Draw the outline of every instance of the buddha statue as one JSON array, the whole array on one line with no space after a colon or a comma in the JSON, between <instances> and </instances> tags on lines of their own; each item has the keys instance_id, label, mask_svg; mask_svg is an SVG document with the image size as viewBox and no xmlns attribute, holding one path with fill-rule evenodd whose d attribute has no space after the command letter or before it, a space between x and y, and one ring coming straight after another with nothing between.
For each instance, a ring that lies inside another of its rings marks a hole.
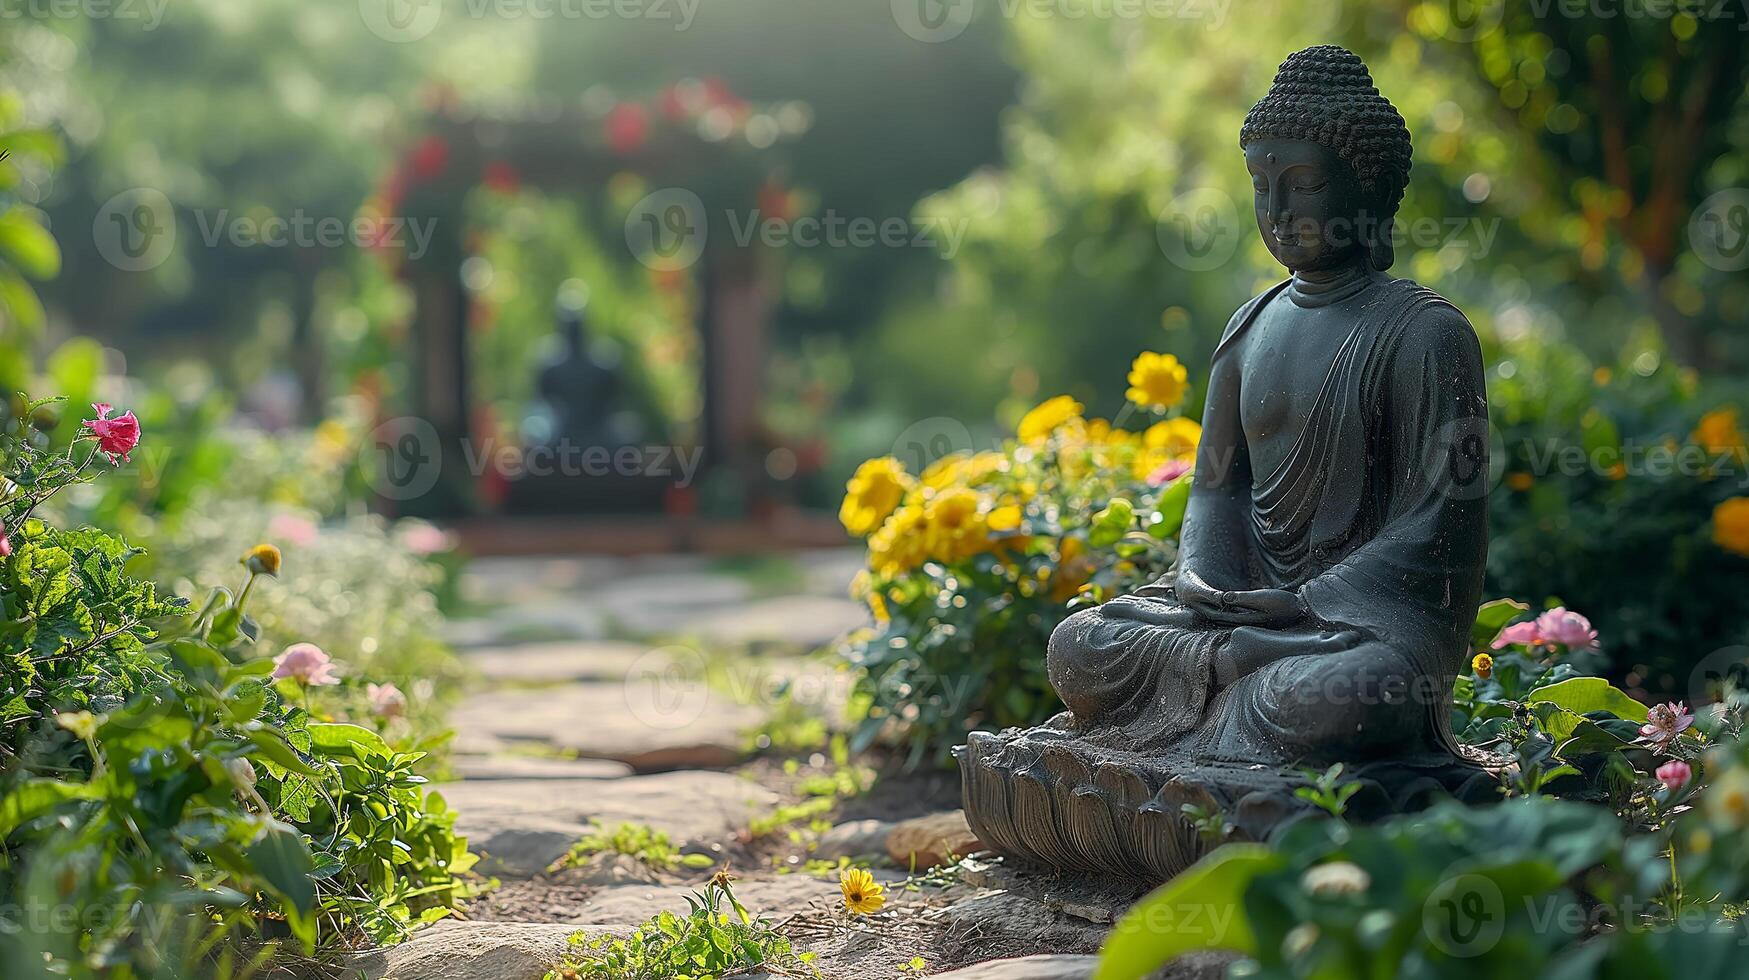
<instances>
[{"instance_id":1,"label":"buddha statue","mask_svg":"<svg viewBox=\"0 0 1749 980\"><path fill-rule=\"evenodd\" d=\"M1164 879L1195 860L1207 843L1185 816L1186 803L1219 813L1244 836L1260 837L1307 806L1295 792L1313 771L1338 763L1363 785L1351 804L1359 816L1420 806L1440 794L1489 795L1494 781L1455 744L1449 721L1453 682L1465 659L1482 586L1486 548L1487 407L1480 347L1467 318L1435 292L1392 276L1391 224L1410 174L1411 144L1406 125L1354 53L1327 44L1292 53L1243 123L1239 141L1252 182L1256 224L1269 253L1292 274L1236 311L1213 355L1196 469L1175 570L1158 583L1071 615L1051 636L1046 657L1049 678L1068 710L1037 730L974 734L960 751L968 818L984 843L1015 856L1067 868Z\"/></svg>"}]
</instances>

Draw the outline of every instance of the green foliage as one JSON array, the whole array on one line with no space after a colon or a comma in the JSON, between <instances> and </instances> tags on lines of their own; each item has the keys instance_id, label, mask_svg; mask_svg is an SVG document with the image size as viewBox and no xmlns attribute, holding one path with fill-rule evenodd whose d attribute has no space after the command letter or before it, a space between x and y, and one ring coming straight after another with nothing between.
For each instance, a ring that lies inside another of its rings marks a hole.
<instances>
[{"instance_id":1,"label":"green foliage","mask_svg":"<svg viewBox=\"0 0 1749 980\"><path fill-rule=\"evenodd\" d=\"M30 421L37 405L24 404L31 413L11 419L0 439L0 469L17 489L0 503L12 553L0 559L0 631L7 653L0 691L0 902L15 921L0 930L0 960L64 976L165 977L250 972L255 948L288 936L307 952L367 940L393 942L415 924L448 915L466 891L459 878L472 862L439 798L427 797L411 768L424 753L395 751L376 734L353 725L313 724L306 711L285 701L291 681L272 682L273 662L249 649L260 628L244 611L253 581L236 596L218 589L197 612L128 572L139 551L96 529L63 530L27 514L61 490L89 479L79 446L57 454Z\"/></svg>"},{"instance_id":2,"label":"green foliage","mask_svg":"<svg viewBox=\"0 0 1749 980\"><path fill-rule=\"evenodd\" d=\"M1617 819L1603 807L1530 798L1479 808L1450 802L1372 827L1352 827L1340 821L1304 821L1291 826L1266 845L1235 845L1218 850L1135 906L1116 927L1103 955L1099 980L1142 978L1177 954L1199 949L1228 949L1246 955L1245 975L1266 978L1306 977L1637 976L1661 978L1692 975L1689 964L1721 966L1744 936L1741 924L1727 920L1722 903L1683 923L1657 902L1669 875L1655 838L1625 839Z\"/></svg>"},{"instance_id":3,"label":"green foliage","mask_svg":"<svg viewBox=\"0 0 1749 980\"><path fill-rule=\"evenodd\" d=\"M703 892L688 897L689 914L681 917L664 910L624 939L605 936L590 938L579 932L570 939L574 950L558 968L548 972L546 980L574 980L593 977L602 980L693 980L757 972L786 977L819 977L811 965L813 954L795 952L789 939L762 917L754 918L734 896L727 875L720 875L708 883Z\"/></svg>"},{"instance_id":4,"label":"green foliage","mask_svg":"<svg viewBox=\"0 0 1749 980\"><path fill-rule=\"evenodd\" d=\"M583 865L593 856L604 853L621 855L632 858L660 871L672 871L678 868L702 869L711 867L716 861L706 853L683 854L665 833L645 825L626 822L618 825L610 831L599 831L588 834L572 845L567 853L548 868L550 872Z\"/></svg>"}]
</instances>

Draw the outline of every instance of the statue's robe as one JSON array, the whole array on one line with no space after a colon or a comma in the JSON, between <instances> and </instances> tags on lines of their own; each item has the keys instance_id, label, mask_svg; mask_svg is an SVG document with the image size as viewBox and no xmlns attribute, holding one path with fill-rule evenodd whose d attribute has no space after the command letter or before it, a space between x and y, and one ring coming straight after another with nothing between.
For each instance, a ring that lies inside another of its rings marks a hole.
<instances>
[{"instance_id":1,"label":"statue's robe","mask_svg":"<svg viewBox=\"0 0 1749 980\"><path fill-rule=\"evenodd\" d=\"M1282 627L1222 625L1181 604L1174 593L1176 576L1068 618L1050 638L1048 675L1074 716L1069 733L1112 748L1193 760L1283 765L1453 750L1449 719L1452 683L1467 653L1469 629L1479 601L1486 553L1487 411L1480 347L1466 318L1438 295L1407 280L1382 280L1355 299L1359 312L1298 431L1274 436L1294 440L1273 472L1252 474L1249 451L1231 452L1244 438L1237 392L1222 389L1244 380L1235 347L1285 282L1254 298L1235 314L1215 355L1197 471L1178 564L1221 590L1280 589L1297 592L1309 614ZM1273 659L1221 686L1220 659L1239 647L1274 650Z\"/></svg>"}]
</instances>

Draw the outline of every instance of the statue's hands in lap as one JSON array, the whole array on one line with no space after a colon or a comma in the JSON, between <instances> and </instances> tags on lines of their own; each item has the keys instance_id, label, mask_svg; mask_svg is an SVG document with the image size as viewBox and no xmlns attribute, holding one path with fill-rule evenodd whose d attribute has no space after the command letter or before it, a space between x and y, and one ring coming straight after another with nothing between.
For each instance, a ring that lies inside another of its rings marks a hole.
<instances>
[{"instance_id":1,"label":"statue's hands in lap","mask_svg":"<svg viewBox=\"0 0 1749 980\"><path fill-rule=\"evenodd\" d=\"M1215 589L1194 572L1186 571L1179 575L1176 589L1179 601L1209 623L1225 626L1252 626L1270 628L1281 628L1293 625L1306 618L1307 608L1299 595L1292 591L1273 589L1226 591Z\"/></svg>"}]
</instances>

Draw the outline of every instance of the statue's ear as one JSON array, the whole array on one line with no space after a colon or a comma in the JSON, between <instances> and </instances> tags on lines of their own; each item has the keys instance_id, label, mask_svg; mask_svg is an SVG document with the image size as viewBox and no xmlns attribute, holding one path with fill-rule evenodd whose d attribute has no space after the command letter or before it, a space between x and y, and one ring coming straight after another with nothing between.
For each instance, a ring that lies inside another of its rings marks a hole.
<instances>
[{"instance_id":1,"label":"statue's ear","mask_svg":"<svg viewBox=\"0 0 1749 980\"><path fill-rule=\"evenodd\" d=\"M1379 226L1377 236L1369 246L1368 255L1370 265L1375 271L1383 272L1389 269L1394 262L1394 247L1391 242L1394 220L1387 220Z\"/></svg>"}]
</instances>

